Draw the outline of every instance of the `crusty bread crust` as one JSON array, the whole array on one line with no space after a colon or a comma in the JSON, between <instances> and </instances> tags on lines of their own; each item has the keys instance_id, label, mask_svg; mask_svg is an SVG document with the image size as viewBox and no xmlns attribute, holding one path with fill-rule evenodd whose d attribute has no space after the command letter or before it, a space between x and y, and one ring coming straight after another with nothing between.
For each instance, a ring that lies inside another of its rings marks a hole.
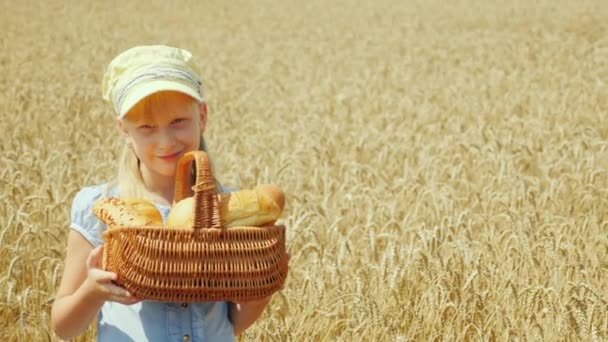
<instances>
[{"instance_id":1,"label":"crusty bread crust","mask_svg":"<svg viewBox=\"0 0 608 342\"><path fill-rule=\"evenodd\" d=\"M141 199L130 199L124 200L112 197L100 199L94 203L93 210L94 214L111 229L120 226L162 226L162 217L159 211L151 202Z\"/></svg>"},{"instance_id":2,"label":"crusty bread crust","mask_svg":"<svg viewBox=\"0 0 608 342\"><path fill-rule=\"evenodd\" d=\"M229 193L224 193L220 194L220 205L221 215L223 222L226 227L244 226L259 226L272 223L278 219L282 211L282 207L268 194L258 187L251 189L241 190Z\"/></svg>"}]
</instances>

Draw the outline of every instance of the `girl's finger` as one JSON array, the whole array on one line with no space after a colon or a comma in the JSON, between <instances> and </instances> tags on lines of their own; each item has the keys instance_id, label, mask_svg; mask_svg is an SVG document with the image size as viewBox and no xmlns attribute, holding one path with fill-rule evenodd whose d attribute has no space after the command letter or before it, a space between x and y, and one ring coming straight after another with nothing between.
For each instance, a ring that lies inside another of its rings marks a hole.
<instances>
[{"instance_id":1,"label":"girl's finger","mask_svg":"<svg viewBox=\"0 0 608 342\"><path fill-rule=\"evenodd\" d=\"M93 249L89 255L86 262L87 266L87 267L92 268L92 267L97 268L101 268L102 253L103 249L103 245L100 245Z\"/></svg>"},{"instance_id":2,"label":"girl's finger","mask_svg":"<svg viewBox=\"0 0 608 342\"><path fill-rule=\"evenodd\" d=\"M130 297L132 298L127 298L122 301L121 302L121 303L126 305L130 305L138 303L142 301L141 299L134 297Z\"/></svg>"},{"instance_id":3,"label":"girl's finger","mask_svg":"<svg viewBox=\"0 0 608 342\"><path fill-rule=\"evenodd\" d=\"M109 283L116 280L118 278L117 277L116 273L105 271L101 269L97 268L91 268L89 271L89 276L95 280L98 283L104 284Z\"/></svg>"},{"instance_id":4,"label":"girl's finger","mask_svg":"<svg viewBox=\"0 0 608 342\"><path fill-rule=\"evenodd\" d=\"M116 285L111 284L107 284L106 286L105 284L106 291L107 291L113 295L120 297L127 298L133 298L133 295L127 290L123 288Z\"/></svg>"},{"instance_id":5,"label":"girl's finger","mask_svg":"<svg viewBox=\"0 0 608 342\"><path fill-rule=\"evenodd\" d=\"M134 304L142 301L142 299L134 296L130 292L126 290L121 287L115 286L106 286L106 291L108 291L108 297L110 301L117 302L124 304Z\"/></svg>"},{"instance_id":6,"label":"girl's finger","mask_svg":"<svg viewBox=\"0 0 608 342\"><path fill-rule=\"evenodd\" d=\"M113 300L111 300L111 301L119 303L125 305L132 305L137 303L141 301L140 300L136 300L131 298L126 299L122 298L117 298Z\"/></svg>"}]
</instances>

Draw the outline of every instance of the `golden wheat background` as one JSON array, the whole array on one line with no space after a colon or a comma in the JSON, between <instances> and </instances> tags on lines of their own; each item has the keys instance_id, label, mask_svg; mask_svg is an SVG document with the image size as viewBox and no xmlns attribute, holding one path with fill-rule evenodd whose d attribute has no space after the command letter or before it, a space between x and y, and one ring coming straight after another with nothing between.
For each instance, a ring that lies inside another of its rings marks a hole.
<instances>
[{"instance_id":1,"label":"golden wheat background","mask_svg":"<svg viewBox=\"0 0 608 342\"><path fill-rule=\"evenodd\" d=\"M2 340L56 340L49 328L51 302L61 275L72 198L80 187L112 178L119 145L111 108L101 101L101 78L106 65L116 53L137 44L170 44L190 49L200 59L210 111L207 139L218 178L227 186L250 187L266 181L280 185L287 192L288 204L284 217L292 259L289 280L261 319L243 337L252 341L541 341L608 341L608 5L603 1L376 0L372 1L3 1L0 25L0 246L0 336ZM93 326L79 340L92 340Z\"/></svg>"}]
</instances>

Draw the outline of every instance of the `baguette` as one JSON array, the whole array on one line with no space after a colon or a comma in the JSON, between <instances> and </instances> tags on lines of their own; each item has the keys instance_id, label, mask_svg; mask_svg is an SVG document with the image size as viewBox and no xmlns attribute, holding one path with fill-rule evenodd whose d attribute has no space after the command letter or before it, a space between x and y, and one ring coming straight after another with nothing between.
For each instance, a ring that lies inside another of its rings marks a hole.
<instances>
[{"instance_id":1,"label":"baguette","mask_svg":"<svg viewBox=\"0 0 608 342\"><path fill-rule=\"evenodd\" d=\"M277 186L269 184L255 186L255 189L246 189L233 192L219 194L218 199L221 219L223 227L248 226L262 226L272 224L279 218L283 210L285 203L285 198L283 193ZM193 215L194 197L188 197L176 203L170 213L167 220L167 227L193 227Z\"/></svg>"},{"instance_id":2,"label":"baguette","mask_svg":"<svg viewBox=\"0 0 608 342\"><path fill-rule=\"evenodd\" d=\"M143 199L122 199L111 197L98 199L93 206L93 213L111 229L121 226L161 226L163 222L162 217L155 205L148 201Z\"/></svg>"}]
</instances>

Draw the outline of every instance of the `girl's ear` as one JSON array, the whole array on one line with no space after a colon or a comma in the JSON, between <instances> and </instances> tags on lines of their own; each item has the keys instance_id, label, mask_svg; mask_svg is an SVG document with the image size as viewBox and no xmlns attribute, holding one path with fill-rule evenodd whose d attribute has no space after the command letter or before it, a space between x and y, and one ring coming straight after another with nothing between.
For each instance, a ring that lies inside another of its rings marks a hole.
<instances>
[{"instance_id":1,"label":"girl's ear","mask_svg":"<svg viewBox=\"0 0 608 342\"><path fill-rule=\"evenodd\" d=\"M131 144L131 140L129 135L128 132L127 128L125 124L122 120L118 119L116 121L117 127L122 138L124 138L126 144Z\"/></svg>"},{"instance_id":2,"label":"girl's ear","mask_svg":"<svg viewBox=\"0 0 608 342\"><path fill-rule=\"evenodd\" d=\"M202 135L204 132L206 126L208 113L207 106L208 105L204 102L203 101L200 105L199 111L200 119L200 134Z\"/></svg>"}]
</instances>

